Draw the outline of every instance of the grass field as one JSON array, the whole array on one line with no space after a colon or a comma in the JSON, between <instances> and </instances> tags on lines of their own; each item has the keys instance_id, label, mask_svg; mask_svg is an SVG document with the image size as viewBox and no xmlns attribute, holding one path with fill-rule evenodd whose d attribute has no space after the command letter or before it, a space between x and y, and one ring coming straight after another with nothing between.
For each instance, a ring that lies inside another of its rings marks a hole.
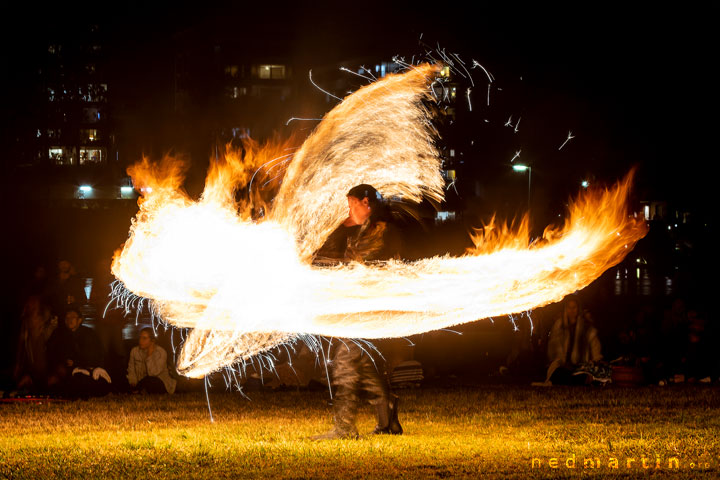
<instances>
[{"instance_id":1,"label":"grass field","mask_svg":"<svg viewBox=\"0 0 720 480\"><path fill-rule=\"evenodd\" d=\"M537 388L510 386L485 386L473 388L401 390L401 417L406 435L317 442L307 438L330 428L331 419L326 392L252 392L249 400L232 393L210 393L215 423L210 423L204 394L196 393L162 397L114 396L87 401L41 404L0 404L0 478L360 478L453 478L457 477L520 478L562 477L567 478L633 478L649 474L662 478L711 478L720 476L720 388L695 386L664 388ZM358 422L361 432L371 430L375 423L369 408L364 408ZM599 460L593 467L585 459Z\"/></svg>"}]
</instances>

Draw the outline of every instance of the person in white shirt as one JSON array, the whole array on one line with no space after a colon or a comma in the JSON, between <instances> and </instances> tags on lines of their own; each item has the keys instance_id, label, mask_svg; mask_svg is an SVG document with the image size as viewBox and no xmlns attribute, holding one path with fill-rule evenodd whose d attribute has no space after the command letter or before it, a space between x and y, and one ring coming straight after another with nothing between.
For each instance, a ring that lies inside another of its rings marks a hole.
<instances>
[{"instance_id":1,"label":"person in white shirt","mask_svg":"<svg viewBox=\"0 0 720 480\"><path fill-rule=\"evenodd\" d=\"M133 391L144 391L148 393L174 393L177 381L171 377L167 365L167 353L161 346L157 345L152 327L147 327L140 330L139 345L131 349L128 367L127 379Z\"/></svg>"}]
</instances>

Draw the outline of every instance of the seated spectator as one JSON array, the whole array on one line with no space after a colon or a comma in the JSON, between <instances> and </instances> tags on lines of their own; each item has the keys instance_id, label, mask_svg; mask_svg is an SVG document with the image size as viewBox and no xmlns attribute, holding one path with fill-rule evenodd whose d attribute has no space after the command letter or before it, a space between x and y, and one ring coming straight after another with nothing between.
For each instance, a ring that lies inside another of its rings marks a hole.
<instances>
[{"instance_id":1,"label":"seated spectator","mask_svg":"<svg viewBox=\"0 0 720 480\"><path fill-rule=\"evenodd\" d=\"M612 362L614 365L626 367L636 367L642 369L643 382L657 383L663 376L664 365L660 354L662 350L658 348L660 344L659 329L660 322L657 316L655 308L651 302L642 306L632 321L619 333L617 351L620 356Z\"/></svg>"},{"instance_id":2,"label":"seated spectator","mask_svg":"<svg viewBox=\"0 0 720 480\"><path fill-rule=\"evenodd\" d=\"M82 325L83 319L77 307L69 307L66 312L64 320L64 326L55 330L48 341L48 348L49 370L48 385L73 398L86 398L92 396L101 396L108 393L111 380L109 375L103 367L104 353L101 342L93 329Z\"/></svg>"},{"instance_id":3,"label":"seated spectator","mask_svg":"<svg viewBox=\"0 0 720 480\"><path fill-rule=\"evenodd\" d=\"M57 317L51 317L49 307L42 302L40 295L35 295L30 297L24 305L21 322L21 329L18 344L16 361L14 371L14 378L18 389L36 392L43 392L47 382L47 342L57 325Z\"/></svg>"},{"instance_id":4,"label":"seated spectator","mask_svg":"<svg viewBox=\"0 0 720 480\"><path fill-rule=\"evenodd\" d=\"M131 350L128 364L127 379L134 391L144 391L148 393L174 393L177 381L171 377L167 365L167 355L164 349L157 344L152 327L147 327L140 330L139 345Z\"/></svg>"},{"instance_id":5,"label":"seated spectator","mask_svg":"<svg viewBox=\"0 0 720 480\"><path fill-rule=\"evenodd\" d=\"M568 296L564 301L562 317L556 320L550 334L548 345L548 357L551 363L547 372L546 381L555 384L586 384L592 376L575 373L587 373L594 363L602 360L601 346L596 330L582 313L579 300L574 296Z\"/></svg>"},{"instance_id":6,"label":"seated spectator","mask_svg":"<svg viewBox=\"0 0 720 480\"><path fill-rule=\"evenodd\" d=\"M687 338L681 362L681 369L688 382L703 381L709 382L717 373L715 366L715 356L713 352L714 347L707 334L706 321L705 317L696 310L692 309L687 311L688 327Z\"/></svg>"},{"instance_id":7,"label":"seated spectator","mask_svg":"<svg viewBox=\"0 0 720 480\"><path fill-rule=\"evenodd\" d=\"M106 354L105 361L105 366L112 378L116 379L116 389L124 376L127 364L127 354L123 339L123 329L126 323L124 308L115 301L111 301L112 285L114 278L111 272L111 257L104 257L97 265L93 278L93 285L89 301L97 313L95 323L96 331L101 340Z\"/></svg>"},{"instance_id":8,"label":"seated spectator","mask_svg":"<svg viewBox=\"0 0 720 480\"><path fill-rule=\"evenodd\" d=\"M50 299L52 312L55 315L61 316L71 306L82 306L86 300L82 282L76 274L75 268L68 260L61 260L58 264L58 275L50 285L48 293Z\"/></svg>"}]
</instances>

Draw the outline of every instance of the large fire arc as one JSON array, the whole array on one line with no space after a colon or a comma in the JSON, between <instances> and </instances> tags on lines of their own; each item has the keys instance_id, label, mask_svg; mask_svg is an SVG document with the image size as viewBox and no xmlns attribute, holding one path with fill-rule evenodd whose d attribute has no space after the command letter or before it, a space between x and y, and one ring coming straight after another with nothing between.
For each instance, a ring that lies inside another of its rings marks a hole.
<instances>
[{"instance_id":1,"label":"large fire arc","mask_svg":"<svg viewBox=\"0 0 720 480\"><path fill-rule=\"evenodd\" d=\"M254 171L277 167L278 159L287 159L288 143L272 142L262 146L248 143L244 158L230 151L211 167L201 199L193 201L182 190L182 164L169 158L155 165L146 160L130 169L135 184L146 189L127 241L113 261L113 273L132 294L148 298L159 317L173 326L191 328L178 361L178 370L189 376L199 377L307 335L371 339L412 335L494 316L524 312L557 301L592 282L607 269L620 262L647 230L645 220L626 214L632 172L610 189L587 190L571 203L564 226L546 230L542 239L530 245L526 221L518 229L488 228L474 238L476 247L461 257L435 257L410 263L393 261L378 265L353 264L321 269L311 266L312 254L347 216L346 192L357 183L370 183L385 196L402 198L405 202L442 201L444 183L440 173L440 158L434 143L436 136L426 104L432 100L428 86L435 80L439 65L423 65L398 75L390 75L353 93L329 113L287 163L283 179L267 183L275 195L261 218L251 219L249 203L236 204L234 192L248 183Z\"/></svg>"}]
</instances>

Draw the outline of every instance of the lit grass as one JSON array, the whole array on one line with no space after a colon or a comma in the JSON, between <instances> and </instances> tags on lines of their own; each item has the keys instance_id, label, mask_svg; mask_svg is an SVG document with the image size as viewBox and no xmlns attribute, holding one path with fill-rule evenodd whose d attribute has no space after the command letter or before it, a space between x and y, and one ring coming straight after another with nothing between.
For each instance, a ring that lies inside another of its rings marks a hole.
<instances>
[{"instance_id":1,"label":"lit grass","mask_svg":"<svg viewBox=\"0 0 720 480\"><path fill-rule=\"evenodd\" d=\"M401 420L407 435L363 438L357 441L310 442L307 438L332 426L326 392L252 392L250 401L230 392L210 394L215 422L210 423L204 394L189 394L166 397L119 396L65 403L0 405L0 478L141 478L259 478L462 477L521 478L560 477L631 478L648 473L667 478L704 478L718 476L720 459L720 400L717 387L617 389L568 388L534 389L527 387L492 386L473 389L402 391ZM369 407L359 416L360 431L370 431L374 425ZM600 468L583 468L584 458L600 459ZM678 458L679 469L667 467L672 458ZM558 469L549 467L551 458L558 458ZM575 469L567 467L567 459L575 458ZM618 462L617 470L607 465L614 457ZM643 469L642 458L651 469ZM654 468L660 458L661 469Z\"/></svg>"}]
</instances>

